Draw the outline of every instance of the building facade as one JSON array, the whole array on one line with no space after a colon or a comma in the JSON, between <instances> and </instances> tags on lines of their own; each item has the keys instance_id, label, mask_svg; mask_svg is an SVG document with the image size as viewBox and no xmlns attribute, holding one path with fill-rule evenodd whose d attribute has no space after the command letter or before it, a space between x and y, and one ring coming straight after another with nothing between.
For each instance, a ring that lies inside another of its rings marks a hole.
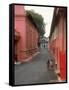
<instances>
[{"instance_id":1,"label":"building facade","mask_svg":"<svg viewBox=\"0 0 69 90\"><path fill-rule=\"evenodd\" d=\"M67 18L67 8L65 7L59 7L61 8L56 7L54 10L53 18L52 22L50 35L49 40L49 48L55 59L56 67L57 70L60 76L61 80L66 81L66 28L67 30L66 24L67 20L66 22Z\"/></svg>"},{"instance_id":2,"label":"building facade","mask_svg":"<svg viewBox=\"0 0 69 90\"><path fill-rule=\"evenodd\" d=\"M32 56L38 52L38 40L39 34L36 26L31 16L27 15L25 10L24 7L25 6L15 5L14 8L14 24L15 28L14 26L15 34L15 62L24 62L30 60L31 60Z\"/></svg>"},{"instance_id":3,"label":"building facade","mask_svg":"<svg viewBox=\"0 0 69 90\"><path fill-rule=\"evenodd\" d=\"M40 48L47 48L48 50L48 44L49 38L47 37L40 37Z\"/></svg>"}]
</instances>

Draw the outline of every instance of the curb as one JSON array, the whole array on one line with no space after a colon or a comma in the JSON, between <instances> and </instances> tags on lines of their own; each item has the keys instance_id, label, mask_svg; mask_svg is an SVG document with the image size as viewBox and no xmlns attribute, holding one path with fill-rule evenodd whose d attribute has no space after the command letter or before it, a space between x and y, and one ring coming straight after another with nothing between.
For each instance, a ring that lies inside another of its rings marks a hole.
<instances>
[{"instance_id":1,"label":"curb","mask_svg":"<svg viewBox=\"0 0 69 90\"><path fill-rule=\"evenodd\" d=\"M19 65L23 63L25 63L29 61L41 52L38 52L34 54L30 57L24 60L22 61L24 62L16 62L13 64L18 65Z\"/></svg>"}]
</instances>

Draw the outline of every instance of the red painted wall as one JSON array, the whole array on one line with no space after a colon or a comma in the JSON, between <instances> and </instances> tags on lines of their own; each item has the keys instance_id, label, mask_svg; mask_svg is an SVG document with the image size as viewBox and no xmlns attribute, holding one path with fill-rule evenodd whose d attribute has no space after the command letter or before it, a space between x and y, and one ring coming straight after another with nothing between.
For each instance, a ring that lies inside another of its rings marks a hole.
<instances>
[{"instance_id":1,"label":"red painted wall","mask_svg":"<svg viewBox=\"0 0 69 90\"><path fill-rule=\"evenodd\" d=\"M33 26L35 25L31 24L33 23L31 22L30 21L27 17L26 20L27 24L26 22L26 29L27 27L26 31L26 35L27 41L26 39L27 43L27 49L30 50L29 56L30 55L31 55L38 51L38 39L39 35L37 31L37 28Z\"/></svg>"},{"instance_id":2,"label":"red painted wall","mask_svg":"<svg viewBox=\"0 0 69 90\"><path fill-rule=\"evenodd\" d=\"M23 6L15 5L15 15L14 20L15 18L14 22L15 20L15 25L14 26L16 27L14 27L17 32L19 32L20 36L20 38L17 44L17 57L19 61L20 59L20 61L24 59L26 56L24 52L23 54L23 50L27 49L26 48L26 28L25 15L25 11Z\"/></svg>"},{"instance_id":3,"label":"red painted wall","mask_svg":"<svg viewBox=\"0 0 69 90\"><path fill-rule=\"evenodd\" d=\"M59 21L58 24L55 27L57 27L57 29L54 28L54 31L57 30L57 34L54 36L53 35L55 34L55 32L52 33L52 35L53 37L50 38L49 47L50 47L50 51L53 53L53 55L55 57L55 62L57 62L57 68L59 71L60 73L61 80L66 80L66 17L64 15L61 15L60 17L58 16L59 17ZM57 37L54 39L55 36ZM64 13L63 13L64 14ZM56 21L57 22L57 21ZM57 36L56 35L57 35Z\"/></svg>"},{"instance_id":4,"label":"red painted wall","mask_svg":"<svg viewBox=\"0 0 69 90\"><path fill-rule=\"evenodd\" d=\"M15 32L19 33L20 36L18 37L20 37L19 40L15 40L15 53L17 57L17 61L21 62L26 61L26 59L30 57L32 53L33 54L37 52L35 52L35 47L36 48L38 48L37 44L38 38L38 33L35 27L29 19L28 21L28 18L26 14L26 12L24 8L24 6L19 5L15 5L14 8L15 9L14 12L15 10L14 15L14 22L15 26L14 24L15 27L14 28ZM35 40L36 43L34 43ZM16 35L15 36L16 38ZM36 50L38 51L37 49Z\"/></svg>"},{"instance_id":5,"label":"red painted wall","mask_svg":"<svg viewBox=\"0 0 69 90\"><path fill-rule=\"evenodd\" d=\"M60 67L60 75L62 80L66 80L66 24L65 26L66 22L65 24L66 21L64 17L63 16L60 20L60 21L59 25L62 25L60 26L59 27L59 31L60 29L59 34L59 53Z\"/></svg>"}]
</instances>

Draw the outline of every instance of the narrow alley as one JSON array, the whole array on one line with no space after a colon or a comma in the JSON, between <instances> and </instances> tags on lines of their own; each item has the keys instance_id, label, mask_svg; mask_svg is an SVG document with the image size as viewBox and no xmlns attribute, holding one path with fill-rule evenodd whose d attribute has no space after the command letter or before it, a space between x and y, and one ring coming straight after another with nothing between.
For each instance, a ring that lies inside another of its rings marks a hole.
<instances>
[{"instance_id":1,"label":"narrow alley","mask_svg":"<svg viewBox=\"0 0 69 90\"><path fill-rule=\"evenodd\" d=\"M67 18L67 8L65 7L46 7L40 6L42 7L36 6L30 6L18 5L14 5L14 20L15 26L14 24L15 35L14 33L15 39L15 45L14 62L14 79L15 85L17 85L38 84L52 83L61 82L66 82L66 58L66 44L66 32L67 24L66 26Z\"/></svg>"},{"instance_id":2,"label":"narrow alley","mask_svg":"<svg viewBox=\"0 0 69 90\"><path fill-rule=\"evenodd\" d=\"M41 49L38 55L37 55L29 62L24 63L19 65L15 65L15 83L16 85L25 84L32 84L47 83L52 83L54 80L56 82L57 81L57 77L54 71L54 69L52 69L48 70L47 67L47 60L51 59L55 60L54 59L50 53L46 47L46 49L44 48L42 49Z\"/></svg>"}]
</instances>

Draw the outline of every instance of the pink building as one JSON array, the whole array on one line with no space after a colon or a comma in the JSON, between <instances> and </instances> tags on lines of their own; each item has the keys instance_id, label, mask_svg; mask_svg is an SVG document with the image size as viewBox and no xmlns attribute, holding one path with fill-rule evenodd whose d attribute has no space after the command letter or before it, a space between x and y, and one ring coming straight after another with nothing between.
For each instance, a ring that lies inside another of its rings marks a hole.
<instances>
[{"instance_id":1,"label":"pink building","mask_svg":"<svg viewBox=\"0 0 69 90\"><path fill-rule=\"evenodd\" d=\"M39 34L36 26L31 16L27 16L26 12L23 5L22 6L20 5L15 5L14 8L15 8L14 12L15 10L14 14L14 18L15 26L14 24L15 28L14 26L15 34L15 63L16 61L19 62L24 62L30 60L35 53L36 55L36 53L38 50L38 40Z\"/></svg>"},{"instance_id":2,"label":"pink building","mask_svg":"<svg viewBox=\"0 0 69 90\"><path fill-rule=\"evenodd\" d=\"M57 66L57 70L58 72L56 73L59 73L61 80L66 81L66 30L67 26L66 28L67 13L67 8L63 7L65 8L55 8L52 22L51 31L49 39L50 52L51 51L55 59L55 61Z\"/></svg>"}]
</instances>

